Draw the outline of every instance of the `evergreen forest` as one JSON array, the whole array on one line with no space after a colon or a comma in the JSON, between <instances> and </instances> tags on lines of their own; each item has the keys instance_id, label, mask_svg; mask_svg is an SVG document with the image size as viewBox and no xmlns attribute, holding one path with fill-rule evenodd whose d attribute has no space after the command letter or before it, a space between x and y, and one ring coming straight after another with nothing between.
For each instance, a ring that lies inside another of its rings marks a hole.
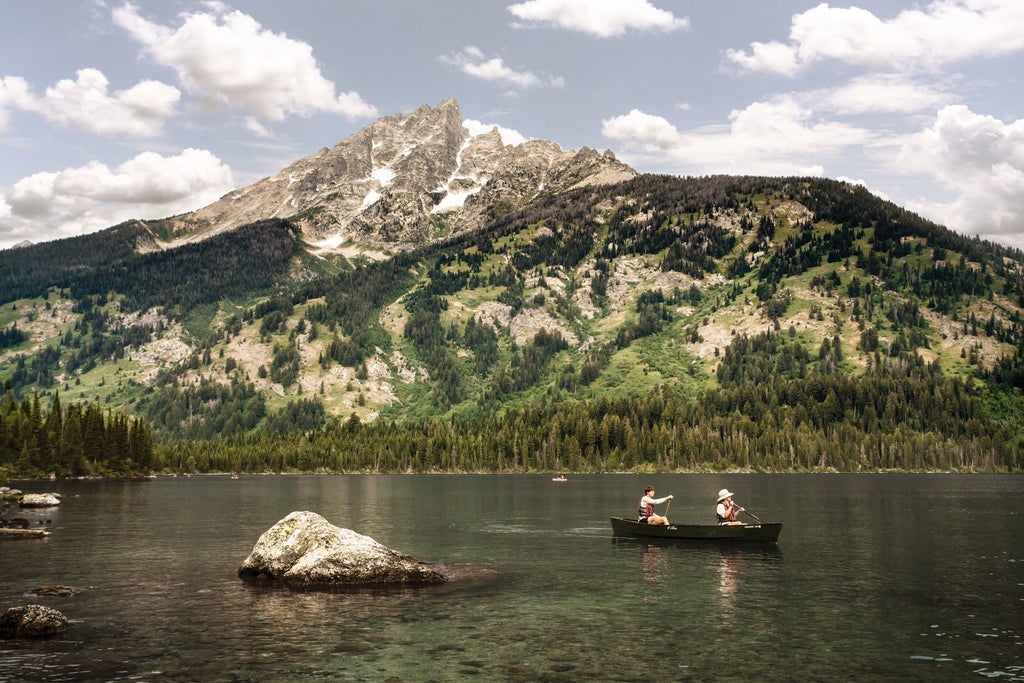
<instances>
[{"instance_id":1,"label":"evergreen forest","mask_svg":"<svg viewBox=\"0 0 1024 683\"><path fill-rule=\"evenodd\" d=\"M118 411L104 410L95 404L73 403L63 406L58 392L54 393L51 405L43 407L37 394L18 402L8 390L0 398L0 473L7 472L23 477L133 477L148 474L156 465L153 441L149 430L143 420Z\"/></svg>"}]
</instances>

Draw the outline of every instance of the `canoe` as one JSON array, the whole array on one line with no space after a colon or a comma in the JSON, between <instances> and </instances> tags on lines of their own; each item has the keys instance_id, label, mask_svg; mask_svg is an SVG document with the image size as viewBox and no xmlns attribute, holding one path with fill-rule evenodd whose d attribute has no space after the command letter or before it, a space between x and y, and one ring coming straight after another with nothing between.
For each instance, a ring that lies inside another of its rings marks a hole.
<instances>
[{"instance_id":1,"label":"canoe","mask_svg":"<svg viewBox=\"0 0 1024 683\"><path fill-rule=\"evenodd\" d=\"M678 539L735 542L753 542L772 543L777 542L782 527L782 523L767 523L740 525L701 525L683 524L653 525L622 518L611 517L613 535L661 539Z\"/></svg>"}]
</instances>

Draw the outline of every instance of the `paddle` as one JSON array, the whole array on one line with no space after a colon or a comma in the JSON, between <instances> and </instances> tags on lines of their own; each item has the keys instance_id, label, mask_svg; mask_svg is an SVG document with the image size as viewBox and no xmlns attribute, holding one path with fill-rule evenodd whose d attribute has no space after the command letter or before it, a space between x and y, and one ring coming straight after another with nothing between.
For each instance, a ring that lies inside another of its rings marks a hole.
<instances>
[{"instance_id":1,"label":"paddle","mask_svg":"<svg viewBox=\"0 0 1024 683\"><path fill-rule=\"evenodd\" d=\"M751 513L747 511L743 508L741 506L740 511L746 514L755 520L758 524L762 523L761 519L752 513Z\"/></svg>"}]
</instances>

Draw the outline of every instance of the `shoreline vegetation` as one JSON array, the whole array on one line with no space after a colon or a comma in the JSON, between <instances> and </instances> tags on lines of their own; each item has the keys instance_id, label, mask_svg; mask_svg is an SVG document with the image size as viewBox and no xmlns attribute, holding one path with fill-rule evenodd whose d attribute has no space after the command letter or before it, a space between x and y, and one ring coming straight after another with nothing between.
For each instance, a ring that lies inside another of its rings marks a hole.
<instances>
[{"instance_id":1,"label":"shoreline vegetation","mask_svg":"<svg viewBox=\"0 0 1024 683\"><path fill-rule=\"evenodd\" d=\"M897 469L862 470L854 472L848 472L832 469L820 469L804 470L800 469L771 471L746 469L710 470L648 470L638 469L626 471L586 472L567 471L561 472L570 476L608 475L615 476L659 475L719 475L723 474L732 475L774 474L783 475L820 475L843 474L883 475L890 474L923 475L993 474L1018 475L1020 471L998 471L986 472L970 470L919 470ZM439 470L419 472L329 471L265 471L240 473L250 477L362 476L408 476L413 475L436 476L485 476L524 475L546 477L552 475L556 471L445 471ZM22 482L55 481L95 481L100 482L133 481L140 482L171 478L210 477L238 478L239 473L218 471L210 472L182 473L165 471L134 477L111 477L97 476L67 477L55 479L48 477L18 477L9 479L6 485Z\"/></svg>"},{"instance_id":2,"label":"shoreline vegetation","mask_svg":"<svg viewBox=\"0 0 1024 683\"><path fill-rule=\"evenodd\" d=\"M257 433L245 436L155 444L143 420L92 405L62 405L56 393L48 410L41 406L38 394L18 402L7 392L0 403L0 479L61 477L141 478L152 473L450 473L919 472L1010 473L1024 470L1024 448L1016 426L987 417L981 388L931 372L915 377L816 377L769 386L752 384L709 392L690 402L664 386L645 396L614 400L545 404L490 413L400 422L381 420L364 424L357 417L329 420L321 428L281 435Z\"/></svg>"}]
</instances>

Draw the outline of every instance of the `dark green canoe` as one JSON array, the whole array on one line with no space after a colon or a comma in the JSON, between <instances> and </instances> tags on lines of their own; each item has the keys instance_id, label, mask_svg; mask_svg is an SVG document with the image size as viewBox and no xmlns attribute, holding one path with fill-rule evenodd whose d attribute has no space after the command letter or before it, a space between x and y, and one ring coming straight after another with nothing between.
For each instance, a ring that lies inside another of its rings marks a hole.
<instances>
[{"instance_id":1,"label":"dark green canoe","mask_svg":"<svg viewBox=\"0 0 1024 683\"><path fill-rule=\"evenodd\" d=\"M653 525L622 518L611 517L613 535L663 539L682 539L693 540L753 542L772 543L777 542L782 527L782 523L767 523L740 525L697 525L683 524Z\"/></svg>"}]
</instances>

